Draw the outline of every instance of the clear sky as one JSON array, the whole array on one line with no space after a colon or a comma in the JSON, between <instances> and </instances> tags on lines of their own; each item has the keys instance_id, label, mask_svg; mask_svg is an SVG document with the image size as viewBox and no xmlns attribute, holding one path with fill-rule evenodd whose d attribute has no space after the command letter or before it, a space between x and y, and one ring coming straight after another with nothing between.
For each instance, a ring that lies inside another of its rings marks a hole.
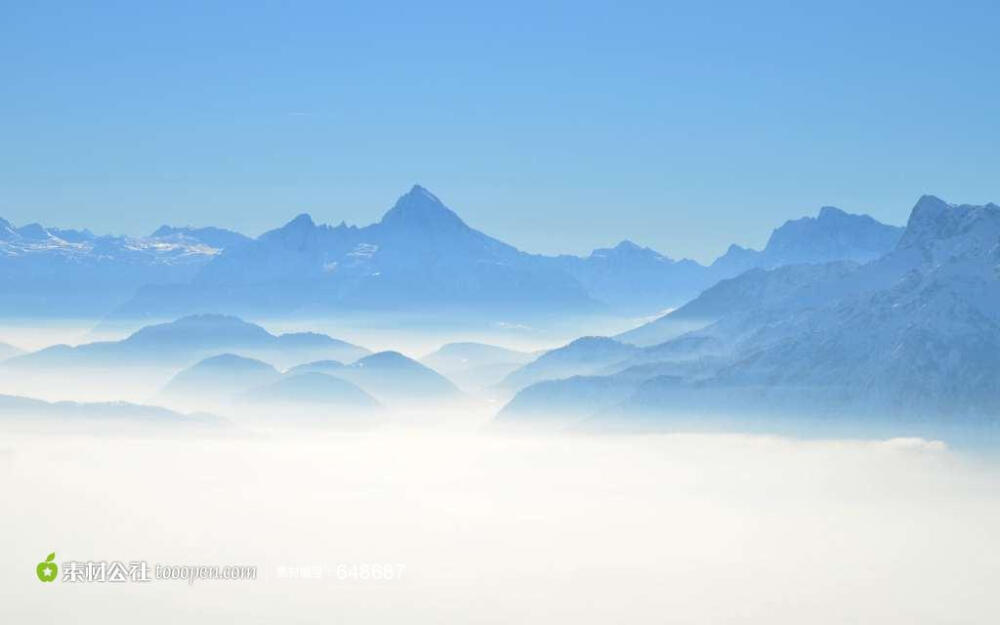
<instances>
[{"instance_id":1,"label":"clear sky","mask_svg":"<svg viewBox=\"0 0 1000 625\"><path fill-rule=\"evenodd\" d=\"M226 226L255 235L306 211L318 221L366 224L376 219L415 182L430 188L474 227L533 252L580 252L629 238L673 256L711 260L731 242L760 246L773 226L828 204L902 224L918 195L931 192L953 202L1000 201L1000 9L997 2L865 2L432 3L162 2L38 2L5 2L0 10L0 215L18 224L32 221L130 234L146 233L162 223Z\"/></svg>"}]
</instances>

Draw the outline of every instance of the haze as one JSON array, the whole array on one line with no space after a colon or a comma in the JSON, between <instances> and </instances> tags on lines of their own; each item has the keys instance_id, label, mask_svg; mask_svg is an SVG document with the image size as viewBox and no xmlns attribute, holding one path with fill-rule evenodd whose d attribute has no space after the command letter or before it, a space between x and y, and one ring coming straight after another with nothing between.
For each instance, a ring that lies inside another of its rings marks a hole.
<instances>
[{"instance_id":1,"label":"haze","mask_svg":"<svg viewBox=\"0 0 1000 625\"><path fill-rule=\"evenodd\" d=\"M10 562L32 563L53 549L66 559L146 559L157 562L258 564L263 578L254 583L212 582L47 587L35 580L30 566L2 568L6 615L17 622L63 622L100 611L103 623L131 623L138 611L150 622L171 623L190 617L251 623L353 620L368 622L591 623L738 623L986 623L997 616L992 590L1000 580L993 556L1000 544L992 529L1000 519L996 464L955 454L939 443L918 440L806 442L743 436L519 436L467 432L396 429L374 433L259 434L248 438L175 439L14 436L3 443L0 464L6 505L2 550ZM281 579L278 567L390 562L405 567L399 580Z\"/></svg>"}]
</instances>

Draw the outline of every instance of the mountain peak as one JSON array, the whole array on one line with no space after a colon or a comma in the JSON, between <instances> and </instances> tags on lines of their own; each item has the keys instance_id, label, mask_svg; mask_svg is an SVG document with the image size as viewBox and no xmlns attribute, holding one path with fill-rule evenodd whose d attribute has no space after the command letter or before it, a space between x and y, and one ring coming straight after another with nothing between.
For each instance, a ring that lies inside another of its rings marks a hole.
<instances>
[{"instance_id":1,"label":"mountain peak","mask_svg":"<svg viewBox=\"0 0 1000 625\"><path fill-rule=\"evenodd\" d=\"M950 205L941 199L933 195L925 195L921 196L911 211L910 222L926 220L934 220L939 218L950 210Z\"/></svg>"},{"instance_id":2,"label":"mountain peak","mask_svg":"<svg viewBox=\"0 0 1000 625\"><path fill-rule=\"evenodd\" d=\"M298 215L286 224L283 228L302 229L310 229L316 226L309 213L303 213Z\"/></svg>"},{"instance_id":3,"label":"mountain peak","mask_svg":"<svg viewBox=\"0 0 1000 625\"><path fill-rule=\"evenodd\" d=\"M866 262L882 255L892 249L900 239L902 229L879 222L868 215L848 213L833 207L827 206L822 208L816 218L808 217L788 221L773 231L762 253L762 267L773 267L790 264L824 262L835 260L853 260L859 262Z\"/></svg>"},{"instance_id":4,"label":"mountain peak","mask_svg":"<svg viewBox=\"0 0 1000 625\"><path fill-rule=\"evenodd\" d=\"M275 371L273 366L269 364L259 360L231 353L225 353L209 357L197 363L193 368L209 369L211 368L231 370L255 371L253 370Z\"/></svg>"},{"instance_id":5,"label":"mountain peak","mask_svg":"<svg viewBox=\"0 0 1000 625\"><path fill-rule=\"evenodd\" d=\"M424 366L396 351L382 351L362 358L352 365L354 368L370 367L393 368L422 367Z\"/></svg>"},{"instance_id":6,"label":"mountain peak","mask_svg":"<svg viewBox=\"0 0 1000 625\"><path fill-rule=\"evenodd\" d=\"M432 193L420 185L414 185L411 190L399 198L393 207L382 218L380 223L384 225L402 226L410 228L433 229L444 227L457 228L468 228L453 210L449 209Z\"/></svg>"},{"instance_id":7,"label":"mountain peak","mask_svg":"<svg viewBox=\"0 0 1000 625\"><path fill-rule=\"evenodd\" d=\"M728 274L734 275L743 271L755 265L762 253L760 251L748 248L735 244L731 244L725 253L714 260L710 267Z\"/></svg>"},{"instance_id":8,"label":"mountain peak","mask_svg":"<svg viewBox=\"0 0 1000 625\"><path fill-rule=\"evenodd\" d=\"M48 239L50 235L42 225L38 223L31 223L16 229L17 233L26 239L37 240L43 240Z\"/></svg>"},{"instance_id":9,"label":"mountain peak","mask_svg":"<svg viewBox=\"0 0 1000 625\"><path fill-rule=\"evenodd\" d=\"M846 212L836 207L830 206L822 206L817 218L820 219L825 219L841 217L849 215Z\"/></svg>"},{"instance_id":10,"label":"mountain peak","mask_svg":"<svg viewBox=\"0 0 1000 625\"><path fill-rule=\"evenodd\" d=\"M282 242L282 244L290 248L302 249L313 236L316 226L310 215L305 213L302 213L278 229L268 232L261 236L261 240L277 240Z\"/></svg>"},{"instance_id":11,"label":"mountain peak","mask_svg":"<svg viewBox=\"0 0 1000 625\"><path fill-rule=\"evenodd\" d=\"M960 205L949 204L937 197L930 195L924 195L918 200L911 213L899 247L919 246L928 249L938 249L940 255L949 256L964 255L970 253L987 253L995 247L997 238L1000 233L1000 208L992 204L981 206L964 204Z\"/></svg>"},{"instance_id":12,"label":"mountain peak","mask_svg":"<svg viewBox=\"0 0 1000 625\"><path fill-rule=\"evenodd\" d=\"M937 216L948 211L950 205L946 202L938 197L933 195L926 194L921 196L913 207L911 214L911 219L915 216L928 217Z\"/></svg>"},{"instance_id":13,"label":"mountain peak","mask_svg":"<svg viewBox=\"0 0 1000 625\"><path fill-rule=\"evenodd\" d=\"M149 238L169 239L192 240L219 249L224 249L248 242L249 238L239 233L226 229L214 227L173 226L165 224L161 226L151 234Z\"/></svg>"},{"instance_id":14,"label":"mountain peak","mask_svg":"<svg viewBox=\"0 0 1000 625\"><path fill-rule=\"evenodd\" d=\"M903 239L910 243L916 238L920 238L940 227L938 222L947 221L951 206L947 203L934 195L922 195L912 209L907 225L907 234Z\"/></svg>"},{"instance_id":15,"label":"mountain peak","mask_svg":"<svg viewBox=\"0 0 1000 625\"><path fill-rule=\"evenodd\" d=\"M229 342L240 341L249 342L273 337L260 326L245 321L235 316L219 314L196 314L183 317L173 321L143 327L128 337L125 342L133 344L159 344L172 347L178 347L185 343L199 343L208 345Z\"/></svg>"},{"instance_id":16,"label":"mountain peak","mask_svg":"<svg viewBox=\"0 0 1000 625\"><path fill-rule=\"evenodd\" d=\"M630 240L624 239L616 245L614 249L623 251L630 250L641 250L642 248L638 245Z\"/></svg>"},{"instance_id":17,"label":"mountain peak","mask_svg":"<svg viewBox=\"0 0 1000 625\"><path fill-rule=\"evenodd\" d=\"M918 200L913 209L930 210L945 210L950 206L945 201L936 196L929 194L923 194Z\"/></svg>"},{"instance_id":18,"label":"mountain peak","mask_svg":"<svg viewBox=\"0 0 1000 625\"><path fill-rule=\"evenodd\" d=\"M628 239L625 239L618 243L615 247L610 250L610 253L619 257L632 257L636 258L641 257L653 258L659 260L670 261L670 259L651 248L642 246ZM596 250L591 256L600 255L598 252L608 252L605 250Z\"/></svg>"}]
</instances>

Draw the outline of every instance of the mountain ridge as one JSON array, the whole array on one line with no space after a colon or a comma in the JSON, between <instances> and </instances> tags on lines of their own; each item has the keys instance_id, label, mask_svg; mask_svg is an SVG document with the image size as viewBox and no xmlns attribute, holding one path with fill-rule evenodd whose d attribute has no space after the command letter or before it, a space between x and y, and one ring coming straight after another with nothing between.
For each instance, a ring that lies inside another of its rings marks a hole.
<instances>
[{"instance_id":1,"label":"mountain ridge","mask_svg":"<svg viewBox=\"0 0 1000 625\"><path fill-rule=\"evenodd\" d=\"M530 254L471 227L426 188L416 184L376 221L366 226L317 224L306 212L254 239L217 227L162 226L146 238L96 236L88 231L60 230L33 224L16 228L7 221L0 222L0 280L9 287L0 297L0 314L58 310L85 316L110 312L112 320L167 319L205 311L253 316L298 317L348 311L410 311L416 314L445 314L460 319L482 317L521 320L557 315L644 316L679 306L716 282L757 267L768 268L801 261L869 260L897 237L901 229L826 206L816 216L792 220L775 229L762 251L734 246L708 266L686 259L678 260L627 239L584 256Z\"/></svg>"},{"instance_id":2,"label":"mountain ridge","mask_svg":"<svg viewBox=\"0 0 1000 625\"><path fill-rule=\"evenodd\" d=\"M866 260L894 241L901 229L825 206L818 216L789 221L774 232L767 247L761 252L730 247L729 256L708 267L687 259L676 260L627 240L609 248L598 248L586 256L547 256L528 253L470 227L429 190L416 184L376 222L366 226L320 225L305 213L245 245L227 249L203 266L187 285L143 288L115 313L121 316L171 316L200 311L299 316L349 310L406 310L449 313L464 317L483 315L523 316L561 314L648 314L681 304L717 281L756 266L782 264L786 259L839 260Z\"/></svg>"},{"instance_id":3,"label":"mountain ridge","mask_svg":"<svg viewBox=\"0 0 1000 625\"><path fill-rule=\"evenodd\" d=\"M559 381L524 389L502 412L503 419L514 419L588 393L606 417L666 419L690 414L783 415L788 417L892 420L919 429L928 423L995 423L1000 407L1000 244L1000 207L994 205L951 205L927 195L915 205L905 231L892 251L867 263L804 264L751 271L712 287L691 303L659 320L685 316L685 308L706 319L702 326L642 352L642 357L625 363L599 383ZM712 350L697 355L692 366L671 353L680 341L705 340ZM657 364L648 360L658 352L663 359ZM648 369L645 377L639 374L641 362Z\"/></svg>"}]
</instances>

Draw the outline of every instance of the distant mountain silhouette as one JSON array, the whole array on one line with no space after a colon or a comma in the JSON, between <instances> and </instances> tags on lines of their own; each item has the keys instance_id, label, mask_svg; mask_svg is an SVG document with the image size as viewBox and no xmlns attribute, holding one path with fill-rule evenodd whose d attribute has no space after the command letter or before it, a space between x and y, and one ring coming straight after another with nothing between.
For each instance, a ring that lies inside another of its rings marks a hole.
<instances>
[{"instance_id":1,"label":"distant mountain silhouette","mask_svg":"<svg viewBox=\"0 0 1000 625\"><path fill-rule=\"evenodd\" d=\"M172 322L147 326L120 341L90 343L77 346L57 345L9 359L5 364L12 367L120 367L138 363L167 366L192 364L206 357L227 352L247 357L260 358L271 362L292 363L324 356L352 361L369 353L367 349L323 335L312 333L300 333L273 335L261 327L232 316L206 314L184 317Z\"/></svg>"},{"instance_id":2,"label":"distant mountain silhouette","mask_svg":"<svg viewBox=\"0 0 1000 625\"><path fill-rule=\"evenodd\" d=\"M667 257L648 247L641 247L626 239L613 248L595 250L587 257L560 256L552 261L577 280L590 296L618 312L628 314L648 314L683 301L696 293L714 279L711 270L690 259L675 260Z\"/></svg>"},{"instance_id":3,"label":"distant mountain silhouette","mask_svg":"<svg viewBox=\"0 0 1000 625\"><path fill-rule=\"evenodd\" d=\"M512 372L501 382L500 386L514 390L542 381L597 373L610 366L627 360L639 351L637 347L605 337L583 337L564 346L544 353L535 360Z\"/></svg>"},{"instance_id":4,"label":"distant mountain silhouette","mask_svg":"<svg viewBox=\"0 0 1000 625\"><path fill-rule=\"evenodd\" d=\"M383 402L390 403L408 403L432 400L438 401L457 399L462 393L445 377L426 366L397 352L391 351L383 351L364 357L351 364L330 372L330 374L352 382Z\"/></svg>"},{"instance_id":5,"label":"distant mountain silhouette","mask_svg":"<svg viewBox=\"0 0 1000 625\"><path fill-rule=\"evenodd\" d=\"M291 374L296 374L309 372L333 374L343 369L345 366L342 362L335 360L321 360L295 366L289 369L286 373Z\"/></svg>"},{"instance_id":6,"label":"distant mountain silhouette","mask_svg":"<svg viewBox=\"0 0 1000 625\"><path fill-rule=\"evenodd\" d=\"M464 389L479 389L496 384L509 374L537 357L537 354L512 350L487 344L470 342L448 343L420 359L422 363L444 375Z\"/></svg>"},{"instance_id":7,"label":"distant mountain silhouette","mask_svg":"<svg viewBox=\"0 0 1000 625\"><path fill-rule=\"evenodd\" d=\"M225 404L237 395L256 387L276 381L282 375L272 366L264 362L231 354L223 354L205 359L175 375L160 393L161 397L174 401L198 405L199 402L215 405Z\"/></svg>"},{"instance_id":8,"label":"distant mountain silhouette","mask_svg":"<svg viewBox=\"0 0 1000 625\"><path fill-rule=\"evenodd\" d=\"M716 260L710 268L717 270L717 279L733 276L752 268L773 268L785 265L804 263L820 263L838 260L853 261L863 263L877 258L894 248L903 232L903 228L883 224L866 215L849 214L837 208L828 206L822 208L817 216L791 220L773 231L764 249L759 252L732 245L725 255Z\"/></svg>"},{"instance_id":9,"label":"distant mountain silhouette","mask_svg":"<svg viewBox=\"0 0 1000 625\"><path fill-rule=\"evenodd\" d=\"M282 410L297 408L303 409L315 414L342 415L346 410L347 416L359 416L369 414L380 407L379 403L367 393L350 382L321 373L309 372L284 376L276 381L249 391L242 396L242 400L257 410L270 408L275 411L272 416L280 419Z\"/></svg>"},{"instance_id":10,"label":"distant mountain silhouette","mask_svg":"<svg viewBox=\"0 0 1000 625\"><path fill-rule=\"evenodd\" d=\"M87 403L63 401L59 402L49 402L31 398L7 395L0 395L0 419L7 425L16 420L23 420L30 426L33 433L38 433L41 426L47 421L58 421L60 433L72 432L74 424L90 434L98 430L94 427L102 424L114 432L122 433L129 426L156 426L172 428L198 426L218 427L226 424L223 420L208 414L184 414L160 407L121 402L105 402Z\"/></svg>"}]
</instances>

